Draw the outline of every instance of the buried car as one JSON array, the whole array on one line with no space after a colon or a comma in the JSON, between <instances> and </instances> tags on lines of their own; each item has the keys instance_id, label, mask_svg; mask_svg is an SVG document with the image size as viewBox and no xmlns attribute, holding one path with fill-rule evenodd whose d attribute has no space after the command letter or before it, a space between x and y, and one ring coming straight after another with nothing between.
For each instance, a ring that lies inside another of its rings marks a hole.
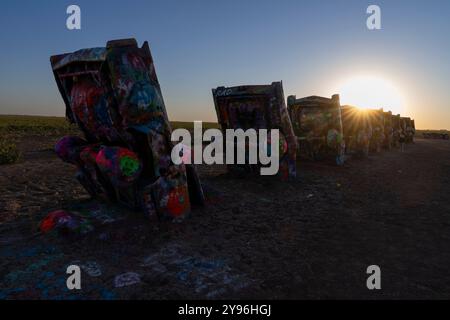
<instances>
[{"instance_id":1,"label":"buried car","mask_svg":"<svg viewBox=\"0 0 450 320\"><path fill-rule=\"evenodd\" d=\"M370 144L372 136L372 127L367 115L366 111L357 107L348 105L344 105L342 108L342 116L343 130L346 143L346 153L358 156L363 156L367 157L369 153Z\"/></svg>"},{"instance_id":2,"label":"buried car","mask_svg":"<svg viewBox=\"0 0 450 320\"><path fill-rule=\"evenodd\" d=\"M281 82L274 82L269 85L246 85L231 87L219 87L212 90L218 121L224 136L226 136L225 132L229 129L237 130L241 129L245 131L252 129L256 130L265 129L269 131L275 129L279 130L279 174L283 179L294 178L296 175L296 152L297 146L294 134L285 103L283 90ZM232 172L260 172L261 163L251 164L247 158L244 164L228 164L227 169ZM232 140L233 148L237 148L237 143ZM264 143L262 140L258 143Z\"/></svg>"},{"instance_id":3,"label":"buried car","mask_svg":"<svg viewBox=\"0 0 450 320\"><path fill-rule=\"evenodd\" d=\"M392 149L393 145L393 129L392 112L390 111L386 111L388 112L383 112L384 122L384 136L383 147L387 149L388 150Z\"/></svg>"},{"instance_id":4,"label":"buried car","mask_svg":"<svg viewBox=\"0 0 450 320\"><path fill-rule=\"evenodd\" d=\"M365 111L372 129L372 133L370 145L370 150L374 152L381 152L385 139L384 118L383 109L369 109Z\"/></svg>"},{"instance_id":5,"label":"buried car","mask_svg":"<svg viewBox=\"0 0 450 320\"><path fill-rule=\"evenodd\" d=\"M401 117L400 120L402 131L404 138L406 143L412 143L414 139L415 129L413 129L412 121L410 117Z\"/></svg>"},{"instance_id":6,"label":"buried car","mask_svg":"<svg viewBox=\"0 0 450 320\"><path fill-rule=\"evenodd\" d=\"M400 114L398 114L392 116L392 121L393 141L393 147L399 147L402 134L401 119Z\"/></svg>"},{"instance_id":7,"label":"buried car","mask_svg":"<svg viewBox=\"0 0 450 320\"><path fill-rule=\"evenodd\" d=\"M412 143L414 142L414 138L416 131L415 127L415 123L414 119L411 119L409 123L410 124L409 131L409 137L410 141L408 141Z\"/></svg>"},{"instance_id":8,"label":"buried car","mask_svg":"<svg viewBox=\"0 0 450 320\"><path fill-rule=\"evenodd\" d=\"M311 96L298 99L294 95L288 96L288 109L293 126L299 145L299 153L301 157L307 158L313 160L318 160L327 158L331 158L339 165L344 164L345 141L344 143L339 95L335 94L331 99L317 96Z\"/></svg>"},{"instance_id":9,"label":"buried car","mask_svg":"<svg viewBox=\"0 0 450 320\"><path fill-rule=\"evenodd\" d=\"M184 217L190 210L192 204L203 204L204 198L201 186L194 167L182 164L177 166L171 162L172 143L170 139L171 129L149 47L146 41L140 49L135 39L122 39L108 42L106 47L84 49L71 53L52 56L50 60L56 82L66 106L66 118L79 127L84 137L68 136L61 139L55 147L57 154L65 161L76 165L78 170L76 177L93 198L106 196L111 200L124 204L131 208L145 211L148 215L171 219Z\"/></svg>"}]
</instances>

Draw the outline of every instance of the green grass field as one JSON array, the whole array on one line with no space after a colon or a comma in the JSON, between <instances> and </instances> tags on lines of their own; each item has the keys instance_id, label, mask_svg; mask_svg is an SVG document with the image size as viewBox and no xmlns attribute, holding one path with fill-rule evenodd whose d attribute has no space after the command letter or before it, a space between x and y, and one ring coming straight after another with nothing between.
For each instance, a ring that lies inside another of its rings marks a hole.
<instances>
[{"instance_id":1,"label":"green grass field","mask_svg":"<svg viewBox=\"0 0 450 320\"><path fill-rule=\"evenodd\" d=\"M17 149L16 144L22 137L31 135L40 136L49 136L80 135L81 133L75 125L69 124L67 120L63 117L38 116L16 115L0 115L0 163L13 163L20 157L20 153ZM183 128L193 132L193 122L179 121L171 121L172 129ZM450 133L448 130L416 130L416 137L422 137L424 133L429 133L433 132L442 133ZM211 122L202 122L203 130L214 128L219 128L219 124Z\"/></svg>"},{"instance_id":2,"label":"green grass field","mask_svg":"<svg viewBox=\"0 0 450 320\"><path fill-rule=\"evenodd\" d=\"M68 123L64 117L35 116L17 115L0 115L0 134L7 135L12 134L10 135L20 136L29 134L38 135L54 135L75 134L79 132L76 126ZM193 130L193 122L172 121L171 124L173 129L184 128L189 130ZM217 123L207 122L203 122L203 129L216 128L220 127Z\"/></svg>"},{"instance_id":3,"label":"green grass field","mask_svg":"<svg viewBox=\"0 0 450 320\"><path fill-rule=\"evenodd\" d=\"M54 134L76 132L78 131L76 126L69 124L64 117L37 116L17 115L0 115L0 133L27 134ZM171 124L173 129L184 128L189 130L193 130L193 122L179 121L172 121ZM203 129L215 128L219 128L218 123L210 122L203 122ZM450 131L446 130L415 130L420 135L425 132L449 133Z\"/></svg>"},{"instance_id":4,"label":"green grass field","mask_svg":"<svg viewBox=\"0 0 450 320\"><path fill-rule=\"evenodd\" d=\"M20 136L29 134L38 135L54 135L75 134L79 132L76 126L68 123L64 117L37 116L17 115L0 115L0 134L4 135L7 134L11 134L15 136ZM171 124L173 129L184 128L189 130L193 130L193 122L179 121L172 121ZM418 137L422 136L422 133L429 133L433 132L442 133L450 133L448 130L415 130ZM219 128L219 124L212 122L203 122L203 129L215 128Z\"/></svg>"},{"instance_id":5,"label":"green grass field","mask_svg":"<svg viewBox=\"0 0 450 320\"><path fill-rule=\"evenodd\" d=\"M446 134L444 133L450 134L450 131L448 130L443 129L441 130L416 130L416 135L421 136L422 136L423 133L435 133Z\"/></svg>"},{"instance_id":6,"label":"green grass field","mask_svg":"<svg viewBox=\"0 0 450 320\"><path fill-rule=\"evenodd\" d=\"M7 164L16 162L21 156L20 152L17 146L17 142L23 137L30 136L36 136L51 137L69 135L82 135L76 125L72 125L63 117L36 116L16 115L0 115L0 164ZM193 131L193 122L187 122L175 121L171 123L173 129L184 128L190 131ZM204 122L203 129L215 128L219 127L217 123Z\"/></svg>"},{"instance_id":7,"label":"green grass field","mask_svg":"<svg viewBox=\"0 0 450 320\"><path fill-rule=\"evenodd\" d=\"M0 115L0 134L19 136L32 134L33 135L52 135L76 133L78 131L77 127L68 123L64 117L27 116L18 115Z\"/></svg>"}]
</instances>

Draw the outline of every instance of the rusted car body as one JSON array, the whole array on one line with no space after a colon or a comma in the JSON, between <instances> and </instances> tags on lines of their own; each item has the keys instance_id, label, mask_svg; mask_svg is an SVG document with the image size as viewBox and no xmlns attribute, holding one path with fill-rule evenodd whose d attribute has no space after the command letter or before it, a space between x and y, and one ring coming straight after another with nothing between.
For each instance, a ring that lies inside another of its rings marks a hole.
<instances>
[{"instance_id":1,"label":"rusted car body","mask_svg":"<svg viewBox=\"0 0 450 320\"><path fill-rule=\"evenodd\" d=\"M280 144L279 153L279 175L284 179L294 178L296 175L296 154L297 146L290 119L286 107L283 90L281 82L274 82L270 85L247 85L231 87L219 87L212 90L214 102L219 124L224 135L227 129L240 129L244 130L251 129L265 129L269 130L274 129L279 129ZM260 164L253 165L247 163L242 165L236 164L231 164L227 166L229 171L259 172Z\"/></svg>"},{"instance_id":2,"label":"rusted car body","mask_svg":"<svg viewBox=\"0 0 450 320\"><path fill-rule=\"evenodd\" d=\"M345 160L345 144L342 123L341 109L339 95L336 94L329 98L313 96L297 99L294 95L288 97L288 108L295 134L299 144L299 153L301 157L313 160L320 160L330 158L338 165L342 165Z\"/></svg>"},{"instance_id":3,"label":"rusted car body","mask_svg":"<svg viewBox=\"0 0 450 320\"><path fill-rule=\"evenodd\" d=\"M369 153L370 144L372 136L372 128L366 111L354 106L346 105L341 107L342 117L343 129L346 146L346 153L348 154L367 157Z\"/></svg>"},{"instance_id":4,"label":"rusted car body","mask_svg":"<svg viewBox=\"0 0 450 320\"><path fill-rule=\"evenodd\" d=\"M150 216L171 219L184 217L191 210L191 204L203 204L204 196L195 168L186 164L176 165L171 161L171 129L149 47L146 41L140 49L134 39L108 41L107 47L84 49L71 53L52 56L50 60L56 82L66 106L66 118L77 125L85 137L68 136L61 139L55 147L58 154L62 159L75 165L78 169L77 178L86 190L94 197L107 196L110 200L117 201L137 210L143 210Z\"/></svg>"}]
</instances>

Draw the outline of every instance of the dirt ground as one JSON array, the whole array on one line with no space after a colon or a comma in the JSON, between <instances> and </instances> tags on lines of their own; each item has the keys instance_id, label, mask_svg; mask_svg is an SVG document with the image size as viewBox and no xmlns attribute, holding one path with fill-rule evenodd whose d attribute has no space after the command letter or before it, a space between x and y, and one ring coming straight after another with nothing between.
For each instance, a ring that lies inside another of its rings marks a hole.
<instances>
[{"instance_id":1,"label":"dirt ground","mask_svg":"<svg viewBox=\"0 0 450 320\"><path fill-rule=\"evenodd\" d=\"M77 203L93 203L74 178L75 169L57 158L50 147L56 139L28 136L20 142L24 158L17 164L0 166L0 299L227 299L231 298L308 299L401 299L408 298L439 299L450 298L450 141L418 139L402 153L398 150L386 151L363 160L351 159L342 169L324 164L298 163L298 179L288 183L265 177L241 178L227 175L223 166L199 167L200 177L210 197L206 208L196 208L183 223L152 223L137 213L127 213L127 219L101 227L82 238L67 239L52 235L40 235L37 228L39 221L51 210L70 207ZM80 265L82 270L82 289L69 291L66 286L66 267L72 264ZM366 286L366 267L374 264L380 266L382 290L368 290Z\"/></svg>"}]
</instances>

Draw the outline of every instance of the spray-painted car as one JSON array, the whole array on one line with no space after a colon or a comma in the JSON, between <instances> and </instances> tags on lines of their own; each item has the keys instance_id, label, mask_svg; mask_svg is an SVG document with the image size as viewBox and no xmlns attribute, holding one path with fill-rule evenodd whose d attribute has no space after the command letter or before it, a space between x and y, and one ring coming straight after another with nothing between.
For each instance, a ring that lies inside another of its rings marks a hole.
<instances>
[{"instance_id":1,"label":"spray-painted car","mask_svg":"<svg viewBox=\"0 0 450 320\"><path fill-rule=\"evenodd\" d=\"M408 117L401 117L400 120L402 130L402 134L404 137L404 142L407 143L411 143L413 142L414 134L415 131L412 126L412 122L410 118Z\"/></svg>"},{"instance_id":2,"label":"spray-painted car","mask_svg":"<svg viewBox=\"0 0 450 320\"><path fill-rule=\"evenodd\" d=\"M393 146L395 147L399 147L402 134L401 119L400 114L398 114L392 116L392 120L393 136Z\"/></svg>"},{"instance_id":3,"label":"spray-painted car","mask_svg":"<svg viewBox=\"0 0 450 320\"><path fill-rule=\"evenodd\" d=\"M293 95L288 97L288 109L297 139L298 139L300 156L306 158L313 160L325 159L331 157L336 163L340 165L344 163L345 149L345 141L344 143L339 95L335 94L331 99L317 96L312 96L298 99Z\"/></svg>"},{"instance_id":4,"label":"spray-painted car","mask_svg":"<svg viewBox=\"0 0 450 320\"><path fill-rule=\"evenodd\" d=\"M346 153L352 155L368 157L370 145L372 135L372 128L366 111L354 106L344 105L341 110L342 116L343 129L346 145Z\"/></svg>"},{"instance_id":5,"label":"spray-painted car","mask_svg":"<svg viewBox=\"0 0 450 320\"><path fill-rule=\"evenodd\" d=\"M409 122L408 135L408 142L413 143L414 141L414 137L416 132L415 125L415 121L412 119L411 118Z\"/></svg>"},{"instance_id":6,"label":"spray-painted car","mask_svg":"<svg viewBox=\"0 0 450 320\"><path fill-rule=\"evenodd\" d=\"M366 113L371 125L372 129L372 135L370 145L370 150L374 152L381 152L383 144L385 139L384 126L384 115L382 109L367 109Z\"/></svg>"},{"instance_id":7,"label":"spray-painted car","mask_svg":"<svg viewBox=\"0 0 450 320\"><path fill-rule=\"evenodd\" d=\"M105 195L113 201L117 201L137 210L142 209L149 215L172 219L182 217L189 212L192 203L203 204L204 199L202 190L195 168L187 165L174 165L171 159L172 143L170 139L171 129L149 47L146 41L140 49L134 39L109 41L106 47L84 49L71 53L53 56L50 59L56 82L66 106L66 116L69 121L78 125L85 137L68 136L61 139L55 147L57 153L63 160L78 166L77 178L86 190L94 197Z\"/></svg>"},{"instance_id":8,"label":"spray-painted car","mask_svg":"<svg viewBox=\"0 0 450 320\"><path fill-rule=\"evenodd\" d=\"M290 119L286 108L283 90L281 82L274 82L270 85L247 85L231 87L219 87L212 90L218 120L224 135L227 129L241 129L245 131L248 129L265 129L269 130L274 129L279 129L279 174L283 179L294 178L296 175L296 152L297 146ZM229 171L258 172L261 165L258 161L256 165L250 164L246 160L246 163L241 165L236 164L227 166Z\"/></svg>"},{"instance_id":9,"label":"spray-painted car","mask_svg":"<svg viewBox=\"0 0 450 320\"><path fill-rule=\"evenodd\" d=\"M384 139L383 146L388 150L392 149L393 145L393 129L392 112L390 111L386 111L388 112L383 112L384 122Z\"/></svg>"}]
</instances>

